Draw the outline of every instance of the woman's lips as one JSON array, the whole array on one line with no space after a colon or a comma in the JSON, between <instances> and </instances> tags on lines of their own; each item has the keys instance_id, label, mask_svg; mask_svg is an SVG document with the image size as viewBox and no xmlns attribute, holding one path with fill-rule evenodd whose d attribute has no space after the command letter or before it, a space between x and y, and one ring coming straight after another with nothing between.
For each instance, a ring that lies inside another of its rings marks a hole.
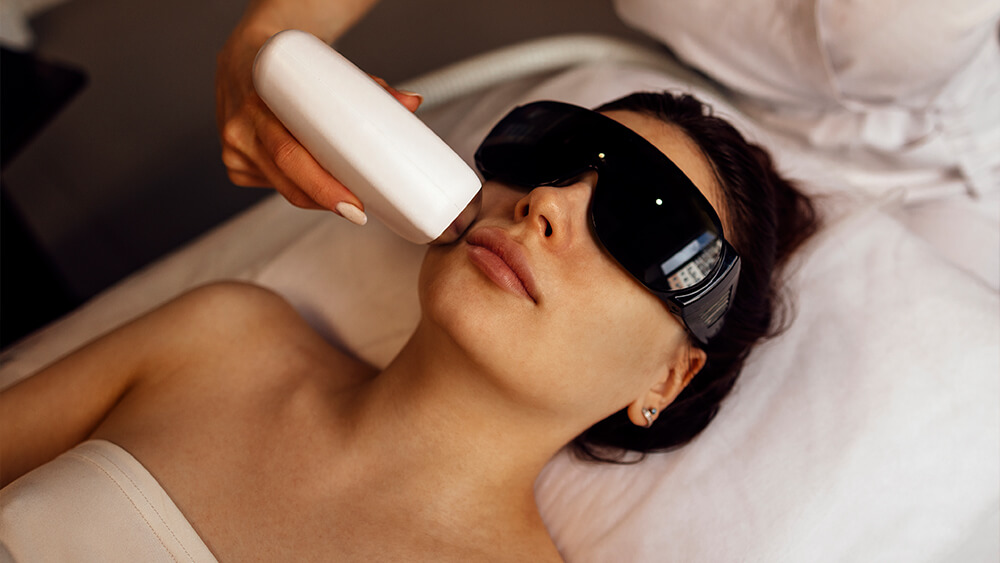
<instances>
[{"instance_id":1,"label":"woman's lips","mask_svg":"<svg viewBox=\"0 0 1000 563\"><path fill-rule=\"evenodd\" d=\"M529 299L537 303L535 283L530 267L521 246L515 242L501 229L493 227L483 227L470 232L466 239L469 258L484 274L500 287L515 294Z\"/></svg>"}]
</instances>

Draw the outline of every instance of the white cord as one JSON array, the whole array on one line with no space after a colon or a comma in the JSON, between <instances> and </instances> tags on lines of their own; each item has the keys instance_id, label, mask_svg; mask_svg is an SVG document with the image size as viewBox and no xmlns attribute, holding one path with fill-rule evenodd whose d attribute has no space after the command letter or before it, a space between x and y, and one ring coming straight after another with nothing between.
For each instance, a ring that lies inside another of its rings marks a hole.
<instances>
[{"instance_id":1,"label":"white cord","mask_svg":"<svg viewBox=\"0 0 1000 563\"><path fill-rule=\"evenodd\" d=\"M617 38L587 34L571 34L529 41L477 55L397 85L399 89L417 92L424 96L423 111L483 89L531 75L557 71L585 63L609 61L656 69L683 76L691 73L668 54Z\"/></svg>"}]
</instances>

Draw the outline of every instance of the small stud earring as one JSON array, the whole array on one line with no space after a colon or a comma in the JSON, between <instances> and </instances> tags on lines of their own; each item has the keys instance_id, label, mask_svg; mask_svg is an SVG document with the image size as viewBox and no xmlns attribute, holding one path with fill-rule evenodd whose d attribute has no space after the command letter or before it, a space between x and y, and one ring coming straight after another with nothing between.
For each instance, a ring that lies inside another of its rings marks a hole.
<instances>
[{"instance_id":1,"label":"small stud earring","mask_svg":"<svg viewBox=\"0 0 1000 563\"><path fill-rule=\"evenodd\" d=\"M654 416L659 412L656 408L647 408L643 407L641 412L646 420L646 428L650 428L654 420Z\"/></svg>"}]
</instances>

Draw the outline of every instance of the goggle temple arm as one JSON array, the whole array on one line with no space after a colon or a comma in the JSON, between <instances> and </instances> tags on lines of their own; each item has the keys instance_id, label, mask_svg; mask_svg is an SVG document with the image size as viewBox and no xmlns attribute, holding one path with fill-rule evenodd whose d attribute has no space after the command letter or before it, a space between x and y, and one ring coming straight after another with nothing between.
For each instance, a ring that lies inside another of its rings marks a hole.
<instances>
[{"instance_id":1,"label":"goggle temple arm","mask_svg":"<svg viewBox=\"0 0 1000 563\"><path fill-rule=\"evenodd\" d=\"M721 330L728 311L734 299L742 263L727 241L720 259L722 270L717 274L719 281L705 291L689 295L678 295L673 297L680 306L674 309L689 331L701 344L705 344Z\"/></svg>"}]
</instances>

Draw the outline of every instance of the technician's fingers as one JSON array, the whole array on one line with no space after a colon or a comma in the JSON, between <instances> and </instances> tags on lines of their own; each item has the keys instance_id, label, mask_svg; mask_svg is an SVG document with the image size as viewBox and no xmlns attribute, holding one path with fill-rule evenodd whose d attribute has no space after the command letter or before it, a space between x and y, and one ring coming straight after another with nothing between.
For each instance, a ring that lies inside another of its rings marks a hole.
<instances>
[{"instance_id":1,"label":"technician's fingers","mask_svg":"<svg viewBox=\"0 0 1000 563\"><path fill-rule=\"evenodd\" d=\"M392 95L411 112L415 112L423 101L423 97L417 93L401 91L391 86L383 79L373 75L368 75Z\"/></svg>"},{"instance_id":2,"label":"technician's fingers","mask_svg":"<svg viewBox=\"0 0 1000 563\"><path fill-rule=\"evenodd\" d=\"M280 194L293 206L305 209L324 209L321 205L317 203L307 194L293 181L285 176L283 172L276 167L273 162L262 158L261 163L261 174L266 179L265 182L266 187L272 188ZM263 146L258 143L259 148L258 152L263 155L266 154Z\"/></svg>"},{"instance_id":3,"label":"technician's fingers","mask_svg":"<svg viewBox=\"0 0 1000 563\"><path fill-rule=\"evenodd\" d=\"M274 173L270 174L268 178L268 183L292 205L298 208L316 210L324 209L324 207L317 203L307 194L298 187L295 183L281 175L280 171L274 168Z\"/></svg>"},{"instance_id":4,"label":"technician's fingers","mask_svg":"<svg viewBox=\"0 0 1000 563\"><path fill-rule=\"evenodd\" d=\"M251 187L271 187L256 165L244 154L227 145L222 152L222 160L231 181L238 186Z\"/></svg>"},{"instance_id":5,"label":"technician's fingers","mask_svg":"<svg viewBox=\"0 0 1000 563\"><path fill-rule=\"evenodd\" d=\"M256 134L251 116L253 112L260 112L261 108L248 104L241 106L242 111L228 115L220 116L219 121L220 137L222 145L222 161L232 182L237 185L248 187L271 187L257 165L257 153L261 151L257 147ZM220 114L228 113L226 107L219 107Z\"/></svg>"},{"instance_id":6,"label":"technician's fingers","mask_svg":"<svg viewBox=\"0 0 1000 563\"><path fill-rule=\"evenodd\" d=\"M276 118L260 103L255 104L251 103L243 106L241 113L222 122L221 131L223 145L222 158L230 180L238 186L273 188L294 206L307 209L322 209L320 205L273 163L272 156L258 137L256 123L277 122Z\"/></svg>"},{"instance_id":7,"label":"technician's fingers","mask_svg":"<svg viewBox=\"0 0 1000 563\"><path fill-rule=\"evenodd\" d=\"M232 183L238 186L252 188L271 188L273 187L269 181L262 175L230 170L229 170L227 172L229 178Z\"/></svg>"},{"instance_id":8,"label":"technician's fingers","mask_svg":"<svg viewBox=\"0 0 1000 563\"><path fill-rule=\"evenodd\" d=\"M338 212L338 205L344 202L360 210L364 208L361 201L340 182L328 173L313 157L287 130L276 118L260 120L257 125L257 132L265 157L258 160L264 173L273 181L277 180L268 173L272 162L274 167L273 176L281 175L277 182L290 182L290 186L274 185L283 193L297 191L304 193L312 202L323 208Z\"/></svg>"}]
</instances>

